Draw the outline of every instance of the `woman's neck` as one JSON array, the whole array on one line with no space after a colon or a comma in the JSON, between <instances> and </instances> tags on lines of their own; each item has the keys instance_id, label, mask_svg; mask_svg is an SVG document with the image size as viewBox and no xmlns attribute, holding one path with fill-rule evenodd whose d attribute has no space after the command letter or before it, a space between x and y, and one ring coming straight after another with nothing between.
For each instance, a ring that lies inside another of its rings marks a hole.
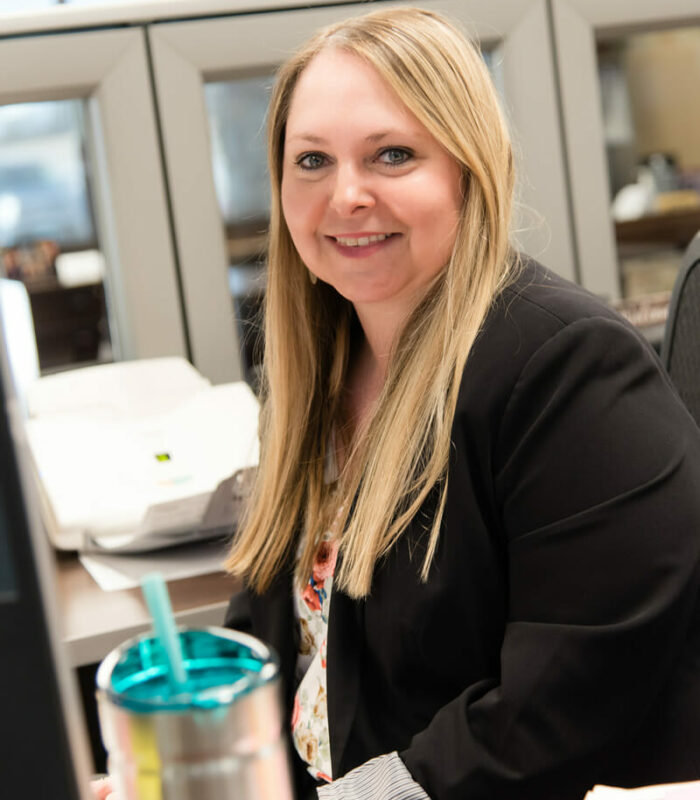
<instances>
[{"instance_id":1,"label":"woman's neck","mask_svg":"<svg viewBox=\"0 0 700 800\"><path fill-rule=\"evenodd\" d=\"M384 385L388 364L388 354L377 356L367 339L363 339L359 344L351 363L346 386L346 393L348 404L349 417L355 429L362 427L362 423L370 416Z\"/></svg>"},{"instance_id":2,"label":"woman's neck","mask_svg":"<svg viewBox=\"0 0 700 800\"><path fill-rule=\"evenodd\" d=\"M363 348L368 352L359 352L360 357L365 358L371 365L372 371L377 371L382 377L382 384L387 372L390 357L393 345L411 309L405 308L403 304L355 304L355 309L363 335Z\"/></svg>"}]
</instances>

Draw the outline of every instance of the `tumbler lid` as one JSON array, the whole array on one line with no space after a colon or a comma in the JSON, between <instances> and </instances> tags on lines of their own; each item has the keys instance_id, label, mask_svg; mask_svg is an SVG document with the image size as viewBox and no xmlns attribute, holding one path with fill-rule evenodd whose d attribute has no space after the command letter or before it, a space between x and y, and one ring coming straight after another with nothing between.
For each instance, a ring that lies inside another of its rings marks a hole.
<instances>
[{"instance_id":1,"label":"tumbler lid","mask_svg":"<svg viewBox=\"0 0 700 800\"><path fill-rule=\"evenodd\" d=\"M167 655L158 639L151 635L134 637L113 650L103 661L97 671L96 680L98 690L103 691L114 704L134 711L147 713L190 710L194 708L211 709L229 705L240 697L279 677L279 661L271 649L254 637L224 628L189 629L180 627L179 632L187 680L183 691L176 692L169 679Z\"/></svg>"}]
</instances>

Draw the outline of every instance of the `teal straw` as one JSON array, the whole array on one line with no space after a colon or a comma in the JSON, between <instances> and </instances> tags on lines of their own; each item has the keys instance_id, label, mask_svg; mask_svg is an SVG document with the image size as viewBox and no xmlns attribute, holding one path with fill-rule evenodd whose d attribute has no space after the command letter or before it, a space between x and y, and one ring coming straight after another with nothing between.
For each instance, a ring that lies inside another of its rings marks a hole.
<instances>
[{"instance_id":1,"label":"teal straw","mask_svg":"<svg viewBox=\"0 0 700 800\"><path fill-rule=\"evenodd\" d=\"M161 574L156 572L145 575L141 581L142 592L151 615L156 637L161 643L166 654L168 669L168 677L173 691L180 692L186 690L187 678L184 666L179 636L176 626L166 584Z\"/></svg>"}]
</instances>

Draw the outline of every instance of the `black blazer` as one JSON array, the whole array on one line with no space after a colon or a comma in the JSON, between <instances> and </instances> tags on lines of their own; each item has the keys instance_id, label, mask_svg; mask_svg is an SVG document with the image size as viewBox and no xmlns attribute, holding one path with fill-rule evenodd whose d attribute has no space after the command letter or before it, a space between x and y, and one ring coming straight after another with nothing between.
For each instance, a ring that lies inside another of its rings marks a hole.
<instances>
[{"instance_id":1,"label":"black blazer","mask_svg":"<svg viewBox=\"0 0 700 800\"><path fill-rule=\"evenodd\" d=\"M359 603L336 591L331 598L328 640L328 710L333 773L335 778L374 756L395 750L432 800L504 800L508 798L579 798L595 783L629 786L700 778L700 434L644 339L603 303L533 262L526 261L518 279L499 296L470 354L463 376L453 427L446 507L439 546L426 584L418 578L434 499L429 500L390 554L377 565L370 597ZM290 564L264 596L251 596L252 632L273 645L280 655L291 710L296 644Z\"/></svg>"}]
</instances>

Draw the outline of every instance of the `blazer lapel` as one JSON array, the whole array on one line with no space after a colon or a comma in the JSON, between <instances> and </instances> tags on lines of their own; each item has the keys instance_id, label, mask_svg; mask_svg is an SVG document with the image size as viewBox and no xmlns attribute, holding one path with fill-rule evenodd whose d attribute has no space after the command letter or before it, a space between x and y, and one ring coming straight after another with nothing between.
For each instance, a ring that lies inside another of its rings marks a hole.
<instances>
[{"instance_id":1,"label":"blazer lapel","mask_svg":"<svg viewBox=\"0 0 700 800\"><path fill-rule=\"evenodd\" d=\"M297 652L297 626L295 625L293 603L293 578L289 569L284 569L277 575L269 589L261 596L250 591L250 602L253 633L272 647L280 658L281 674L287 718L291 718L294 692L294 674Z\"/></svg>"},{"instance_id":2,"label":"blazer lapel","mask_svg":"<svg viewBox=\"0 0 700 800\"><path fill-rule=\"evenodd\" d=\"M327 698L330 747L333 777L339 777L347 771L345 755L351 728L355 716L359 695L359 676L364 638L362 634L364 611L364 603L352 600L346 594L332 590L327 639Z\"/></svg>"}]
</instances>

